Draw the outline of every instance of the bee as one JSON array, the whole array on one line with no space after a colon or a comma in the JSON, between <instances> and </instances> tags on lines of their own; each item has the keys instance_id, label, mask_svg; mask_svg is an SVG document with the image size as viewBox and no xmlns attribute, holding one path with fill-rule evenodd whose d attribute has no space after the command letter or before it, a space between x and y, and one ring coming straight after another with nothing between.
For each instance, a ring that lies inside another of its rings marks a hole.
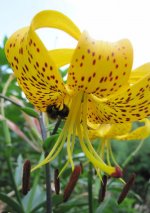
<instances>
[{"instance_id":1,"label":"bee","mask_svg":"<svg viewBox=\"0 0 150 213\"><path fill-rule=\"evenodd\" d=\"M57 107L55 106L57 105L48 105L46 111L48 115L48 117L52 119L56 119L59 118L64 119L68 116L69 112L69 108L64 104L62 109L61 110Z\"/></svg>"}]
</instances>

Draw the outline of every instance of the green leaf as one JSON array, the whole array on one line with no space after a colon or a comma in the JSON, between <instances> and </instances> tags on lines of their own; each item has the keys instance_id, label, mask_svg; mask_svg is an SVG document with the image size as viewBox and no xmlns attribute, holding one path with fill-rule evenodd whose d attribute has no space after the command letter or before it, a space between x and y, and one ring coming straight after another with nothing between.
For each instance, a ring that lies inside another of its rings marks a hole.
<instances>
[{"instance_id":1,"label":"green leaf","mask_svg":"<svg viewBox=\"0 0 150 213\"><path fill-rule=\"evenodd\" d=\"M21 185L22 178L20 174L22 174L23 163L23 159L21 154L20 153L17 159L17 163L16 161L17 165L17 166L15 170L15 181L17 185L17 186Z\"/></svg>"},{"instance_id":2,"label":"green leaf","mask_svg":"<svg viewBox=\"0 0 150 213\"><path fill-rule=\"evenodd\" d=\"M2 201L12 208L13 212L16 212L23 213L23 211L20 205L15 201L13 199L2 193L0 193L0 200Z\"/></svg>"},{"instance_id":3,"label":"green leaf","mask_svg":"<svg viewBox=\"0 0 150 213\"><path fill-rule=\"evenodd\" d=\"M3 65L7 65L8 63L7 59L5 54L4 47L1 47L0 48L0 66ZM3 45L4 44L3 46L5 45L6 41L7 41L7 37L5 37L3 41Z\"/></svg>"},{"instance_id":4,"label":"green leaf","mask_svg":"<svg viewBox=\"0 0 150 213\"><path fill-rule=\"evenodd\" d=\"M36 213L38 209L42 208L40 207L45 207L46 203L46 201L43 201L43 202L37 205L31 212L32 213Z\"/></svg>"},{"instance_id":5,"label":"green leaf","mask_svg":"<svg viewBox=\"0 0 150 213\"><path fill-rule=\"evenodd\" d=\"M54 134L56 135L52 135L45 140L43 146L44 150L48 150L47 151L52 149L52 148L55 144L58 138L59 134Z\"/></svg>"},{"instance_id":6,"label":"green leaf","mask_svg":"<svg viewBox=\"0 0 150 213\"><path fill-rule=\"evenodd\" d=\"M63 202L63 195L56 195L56 194L52 196L52 201L54 205L58 205Z\"/></svg>"},{"instance_id":7,"label":"green leaf","mask_svg":"<svg viewBox=\"0 0 150 213\"><path fill-rule=\"evenodd\" d=\"M35 112L35 110L31 108L27 107L21 107L20 109L27 114L32 117L39 118L39 116L37 112Z\"/></svg>"}]
</instances>

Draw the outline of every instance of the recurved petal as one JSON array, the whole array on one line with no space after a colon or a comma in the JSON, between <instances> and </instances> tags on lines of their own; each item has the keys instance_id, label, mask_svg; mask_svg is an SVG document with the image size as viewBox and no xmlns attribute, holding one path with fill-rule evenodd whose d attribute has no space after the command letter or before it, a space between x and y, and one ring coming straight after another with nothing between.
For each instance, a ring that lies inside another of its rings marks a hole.
<instances>
[{"instance_id":1,"label":"recurved petal","mask_svg":"<svg viewBox=\"0 0 150 213\"><path fill-rule=\"evenodd\" d=\"M94 129L92 130L91 128L88 132L90 140L91 139L100 138L105 138L103 137L107 138L107 134L109 133L111 126L112 125L106 124L101 124L98 129Z\"/></svg>"},{"instance_id":2,"label":"recurved petal","mask_svg":"<svg viewBox=\"0 0 150 213\"><path fill-rule=\"evenodd\" d=\"M33 31L34 30L40 28L47 27L59 29L67 33L73 37L78 40L81 34L80 30L79 29L68 17L61 13L57 11L51 10L44 10L46 11L39 12L33 19L31 23L31 27Z\"/></svg>"},{"instance_id":3,"label":"recurved petal","mask_svg":"<svg viewBox=\"0 0 150 213\"><path fill-rule=\"evenodd\" d=\"M118 136L116 136L116 139L123 140L141 140L146 138L150 136L150 121L149 119L145 119L145 125L141 127L139 127L136 129L126 134Z\"/></svg>"},{"instance_id":4,"label":"recurved petal","mask_svg":"<svg viewBox=\"0 0 150 213\"><path fill-rule=\"evenodd\" d=\"M55 55L47 50L40 39L37 35L34 30L41 27L53 27L57 28L62 29L70 34L77 39L80 34L78 28L64 15L55 11L45 11L38 14L34 17L30 26L22 29L13 34L7 42L5 48L6 55L11 66L14 71L20 86L32 104L34 104L36 108L42 111L46 110L47 105L55 104L59 105L63 101L66 91L64 84L59 72L58 67L51 56L51 55ZM58 61L58 65L63 62ZM69 58L66 58L67 61Z\"/></svg>"},{"instance_id":5,"label":"recurved petal","mask_svg":"<svg viewBox=\"0 0 150 213\"><path fill-rule=\"evenodd\" d=\"M108 138L115 138L116 136L120 136L130 132L130 131L132 127L132 123L123 123L119 124L112 124L110 129L106 136Z\"/></svg>"},{"instance_id":6,"label":"recurved petal","mask_svg":"<svg viewBox=\"0 0 150 213\"><path fill-rule=\"evenodd\" d=\"M54 50L50 50L49 53L50 56L53 60L57 66L58 67L60 67L64 65L69 64L72 58L74 51L74 49L56 49Z\"/></svg>"},{"instance_id":7,"label":"recurved petal","mask_svg":"<svg viewBox=\"0 0 150 213\"><path fill-rule=\"evenodd\" d=\"M126 134L129 133L132 127L132 123L125 123L123 124L111 124L113 125L107 124L101 124L99 128L99 129L94 130L90 130L89 133L90 137L93 138L99 137L100 138L106 138L110 139L117 138L117 136L121 136Z\"/></svg>"},{"instance_id":8,"label":"recurved petal","mask_svg":"<svg viewBox=\"0 0 150 213\"><path fill-rule=\"evenodd\" d=\"M49 56L48 52L38 37L35 32L28 28L25 28L18 31L7 41L5 49L7 53L7 57L10 64L17 78L18 83L32 104L38 109L45 112L47 105L53 104L61 97L61 93L65 93L65 88L58 69L53 61Z\"/></svg>"},{"instance_id":9,"label":"recurved petal","mask_svg":"<svg viewBox=\"0 0 150 213\"><path fill-rule=\"evenodd\" d=\"M67 83L69 88L78 91L84 91L88 93L92 93L98 97L105 97L113 93L128 82L129 77L132 65L133 58L133 54L132 47L129 41L125 39L114 43L110 43L101 41L97 41L90 38L88 34L85 31L80 38L74 54L72 60L69 70Z\"/></svg>"},{"instance_id":10,"label":"recurved petal","mask_svg":"<svg viewBox=\"0 0 150 213\"><path fill-rule=\"evenodd\" d=\"M122 123L135 121L140 120L149 116L150 116L150 75L145 75L147 76L143 78L133 85L132 85L125 89L121 92L121 91L108 98L103 100L97 98L93 96L94 97L89 98L90 104L89 102L90 108L90 113L88 116L90 122L96 122L113 124L114 123Z\"/></svg>"},{"instance_id":11,"label":"recurved petal","mask_svg":"<svg viewBox=\"0 0 150 213\"><path fill-rule=\"evenodd\" d=\"M139 67L131 72L129 80L130 84L134 84L139 80L145 76L149 74L150 74L150 63L147 63Z\"/></svg>"}]
</instances>

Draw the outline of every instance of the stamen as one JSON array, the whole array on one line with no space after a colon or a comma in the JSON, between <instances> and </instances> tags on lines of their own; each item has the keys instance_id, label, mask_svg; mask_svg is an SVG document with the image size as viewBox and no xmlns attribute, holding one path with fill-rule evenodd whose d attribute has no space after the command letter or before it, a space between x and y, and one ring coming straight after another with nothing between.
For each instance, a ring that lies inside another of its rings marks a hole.
<instances>
[{"instance_id":1,"label":"stamen","mask_svg":"<svg viewBox=\"0 0 150 213\"><path fill-rule=\"evenodd\" d=\"M104 159L104 155L105 145L105 139L102 139L101 141L100 152L99 152L102 159Z\"/></svg>"},{"instance_id":2,"label":"stamen","mask_svg":"<svg viewBox=\"0 0 150 213\"><path fill-rule=\"evenodd\" d=\"M63 129L57 141L48 155L45 159L32 169L32 171L33 171L51 161L56 158L59 153L64 145L67 137L67 149L69 161L70 163L71 161L72 169L74 169L74 165L72 159L72 154L74 145L76 130L76 120L80 120L80 116L78 117L77 115L81 105L81 101L83 93L79 93L72 101L68 117L67 118ZM73 138L72 144L73 143L72 145L70 139L72 134ZM75 106L77 107L74 107Z\"/></svg>"},{"instance_id":3,"label":"stamen","mask_svg":"<svg viewBox=\"0 0 150 213\"><path fill-rule=\"evenodd\" d=\"M109 153L110 155L109 149L108 140L104 139L106 140L105 143L107 147L106 150L106 154L107 162L109 166L111 165L110 161L110 157Z\"/></svg>"},{"instance_id":4,"label":"stamen","mask_svg":"<svg viewBox=\"0 0 150 213\"><path fill-rule=\"evenodd\" d=\"M75 168L71 175L71 176L67 185L64 191L63 200L65 202L68 200L76 184L81 173L81 166L75 166Z\"/></svg>"},{"instance_id":5,"label":"stamen","mask_svg":"<svg viewBox=\"0 0 150 213\"><path fill-rule=\"evenodd\" d=\"M118 201L118 204L122 203L123 201L126 197L129 191L133 185L135 181L136 176L137 175L133 173L130 177L128 181L124 187L119 197L117 203Z\"/></svg>"},{"instance_id":6,"label":"stamen","mask_svg":"<svg viewBox=\"0 0 150 213\"><path fill-rule=\"evenodd\" d=\"M59 170L57 169L55 169L54 176L54 182L55 190L56 194L59 194L60 188L60 180L58 174L59 176Z\"/></svg>"},{"instance_id":7,"label":"stamen","mask_svg":"<svg viewBox=\"0 0 150 213\"><path fill-rule=\"evenodd\" d=\"M26 160L23 167L23 171L22 184L22 192L25 196L28 192L29 190L30 192L30 176L31 164L29 160Z\"/></svg>"},{"instance_id":8,"label":"stamen","mask_svg":"<svg viewBox=\"0 0 150 213\"><path fill-rule=\"evenodd\" d=\"M72 154L74 149L75 141L75 132L76 128L73 128L72 142L71 147L71 156ZM61 170L59 174L59 178L61 176L64 171L67 167L69 163L69 159L65 164ZM74 170L74 167L71 169ZM76 127L75 124L74 127Z\"/></svg>"},{"instance_id":9,"label":"stamen","mask_svg":"<svg viewBox=\"0 0 150 213\"><path fill-rule=\"evenodd\" d=\"M102 179L101 186L99 193L99 200L98 198L99 203L103 202L105 197L106 191L107 181L107 177L105 174Z\"/></svg>"},{"instance_id":10,"label":"stamen","mask_svg":"<svg viewBox=\"0 0 150 213\"><path fill-rule=\"evenodd\" d=\"M65 142L66 137L63 138L61 142L60 140L61 136L64 136L61 134L58 139L58 140L55 144L48 156L36 166L31 169L31 173L32 172L37 169L49 162L56 158L56 157L61 150ZM59 146L55 147L56 143L57 145ZM53 156L54 151L55 153ZM66 132L65 136L67 134Z\"/></svg>"},{"instance_id":11,"label":"stamen","mask_svg":"<svg viewBox=\"0 0 150 213\"><path fill-rule=\"evenodd\" d=\"M71 147L70 136L71 138L70 131L67 138L67 148L68 158L70 162L72 169L73 171L74 169L74 164L72 158L72 154Z\"/></svg>"},{"instance_id":12,"label":"stamen","mask_svg":"<svg viewBox=\"0 0 150 213\"><path fill-rule=\"evenodd\" d=\"M121 167L116 166L115 168L115 172L111 174L111 177L120 178L124 175L123 174L120 168Z\"/></svg>"},{"instance_id":13,"label":"stamen","mask_svg":"<svg viewBox=\"0 0 150 213\"><path fill-rule=\"evenodd\" d=\"M87 95L85 94L84 96L83 109L82 108L83 114L83 129L85 140L87 144L88 148L91 153L93 153L93 156L101 162L103 163L102 159L100 158L98 154L94 149L90 141L88 136L87 123Z\"/></svg>"},{"instance_id":14,"label":"stamen","mask_svg":"<svg viewBox=\"0 0 150 213\"><path fill-rule=\"evenodd\" d=\"M82 149L85 154L90 161L95 166L93 167L98 168L110 175L116 172L116 168L106 165L104 162L98 155L91 144L91 143L88 137L87 127L86 123L87 119L87 97L85 97L83 103L83 110L82 108L83 116L83 131L81 131L81 125L79 121L77 123L77 130L79 138L79 141ZM84 142L83 138L83 136L85 140ZM87 142L88 148L86 145ZM84 133L84 136L83 135Z\"/></svg>"},{"instance_id":15,"label":"stamen","mask_svg":"<svg viewBox=\"0 0 150 213\"><path fill-rule=\"evenodd\" d=\"M108 139L108 146L111 157L114 164L118 167L119 167L119 165L116 160L113 154L113 153L110 142Z\"/></svg>"}]
</instances>

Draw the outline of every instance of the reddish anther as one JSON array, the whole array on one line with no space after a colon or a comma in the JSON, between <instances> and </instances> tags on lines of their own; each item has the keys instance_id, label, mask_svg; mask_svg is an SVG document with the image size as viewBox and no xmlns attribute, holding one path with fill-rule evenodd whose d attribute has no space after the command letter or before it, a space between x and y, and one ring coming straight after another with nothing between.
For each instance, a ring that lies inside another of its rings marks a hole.
<instances>
[{"instance_id":1,"label":"reddish anther","mask_svg":"<svg viewBox=\"0 0 150 213\"><path fill-rule=\"evenodd\" d=\"M30 189L30 177L31 165L30 160L26 160L23 167L23 171L22 184L22 191L23 195L26 195Z\"/></svg>"},{"instance_id":2,"label":"reddish anther","mask_svg":"<svg viewBox=\"0 0 150 213\"><path fill-rule=\"evenodd\" d=\"M82 170L80 165L76 166L75 167L75 168L71 175L71 176L67 185L64 191L63 200L65 202L68 200L77 182Z\"/></svg>"},{"instance_id":3,"label":"reddish anther","mask_svg":"<svg viewBox=\"0 0 150 213\"><path fill-rule=\"evenodd\" d=\"M124 175L123 174L120 168L121 167L116 166L116 171L110 175L112 176L110 177L120 178Z\"/></svg>"}]
</instances>

